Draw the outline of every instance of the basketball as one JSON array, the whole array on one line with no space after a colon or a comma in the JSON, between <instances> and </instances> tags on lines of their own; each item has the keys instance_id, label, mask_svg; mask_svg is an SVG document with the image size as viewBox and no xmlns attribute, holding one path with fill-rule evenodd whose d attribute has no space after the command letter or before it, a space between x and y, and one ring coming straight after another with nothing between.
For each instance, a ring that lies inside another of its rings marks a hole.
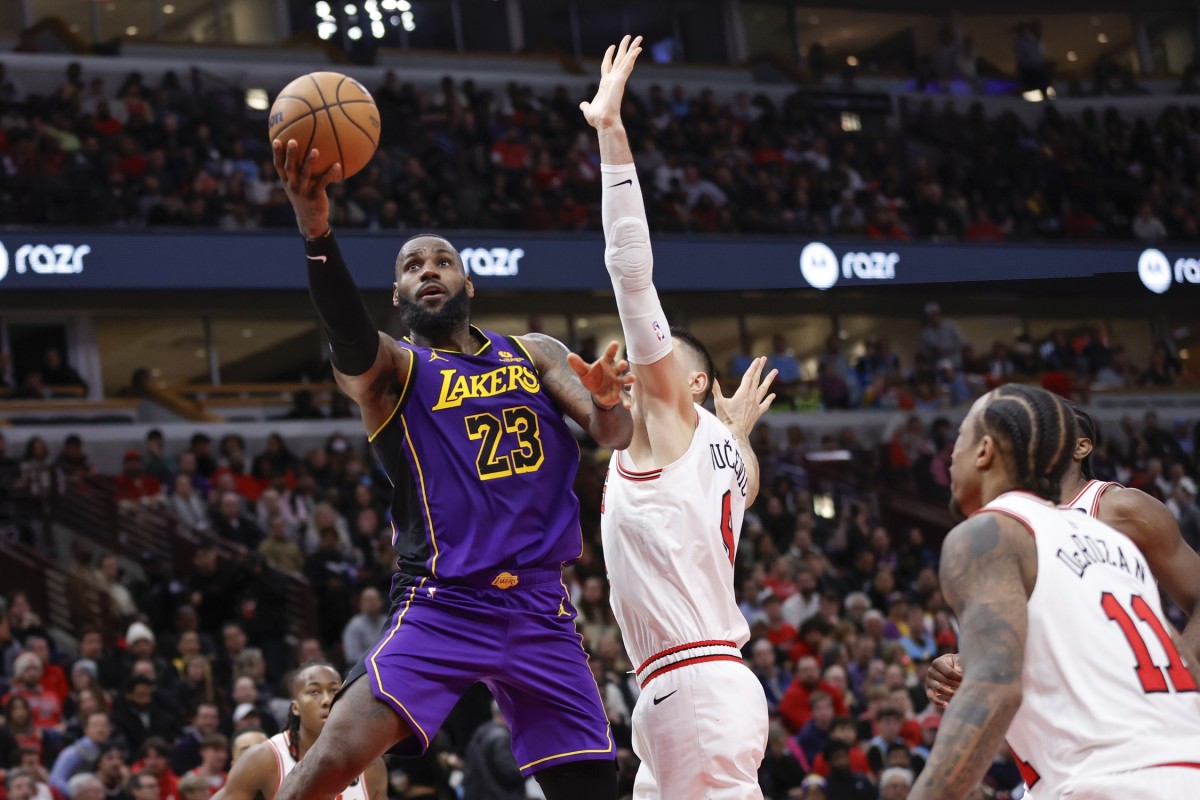
<instances>
[{"instance_id":1,"label":"basketball","mask_svg":"<svg viewBox=\"0 0 1200 800\"><path fill-rule=\"evenodd\" d=\"M341 163L343 179L356 174L370 161L378 145L381 127L379 114L375 102L366 88L355 79L336 72L313 72L295 79L282 90L271 107L269 121L269 139L280 139L285 145L289 139L296 139L301 154L306 158L313 148L319 151L317 162L313 166L313 174L319 174L335 163Z\"/></svg>"}]
</instances>

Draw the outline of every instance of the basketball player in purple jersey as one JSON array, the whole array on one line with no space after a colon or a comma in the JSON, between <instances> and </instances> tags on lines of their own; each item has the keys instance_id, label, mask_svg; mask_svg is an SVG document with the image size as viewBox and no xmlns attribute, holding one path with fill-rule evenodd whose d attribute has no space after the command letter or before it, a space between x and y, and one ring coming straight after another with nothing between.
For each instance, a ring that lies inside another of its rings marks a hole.
<instances>
[{"instance_id":1,"label":"basketball player in purple jersey","mask_svg":"<svg viewBox=\"0 0 1200 800\"><path fill-rule=\"evenodd\" d=\"M399 342L375 329L331 233L326 187L341 176L339 164L320 176L298 166L298 145L273 142L275 163L305 237L310 293L331 345L333 367L339 387L359 405L364 425L393 486L393 541L400 571L393 577L390 618L378 641L352 669L326 724L326 732L280 786L274 800L329 800L385 750L414 756L423 752L460 696L479 680L489 687L512 729L512 749L523 774L535 776L549 800L611 800L616 797L615 750L600 697L574 624L574 611L560 569L578 557L582 548L578 503L572 489L579 458L578 446L562 415L568 414L604 448L627 448L633 430L622 388L633 382L614 344L591 366L545 335L504 336L469 325L469 306L475 290L456 249L442 237L422 234L405 242L396 261L393 298L411 334Z\"/></svg>"}]
</instances>

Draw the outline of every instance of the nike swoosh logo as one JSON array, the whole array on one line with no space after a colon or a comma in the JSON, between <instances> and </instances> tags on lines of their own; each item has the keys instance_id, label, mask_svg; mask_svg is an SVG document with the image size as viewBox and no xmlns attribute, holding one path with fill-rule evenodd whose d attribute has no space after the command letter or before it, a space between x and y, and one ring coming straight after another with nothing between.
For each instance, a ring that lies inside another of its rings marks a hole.
<instances>
[{"instance_id":1,"label":"nike swoosh logo","mask_svg":"<svg viewBox=\"0 0 1200 800\"><path fill-rule=\"evenodd\" d=\"M628 184L631 185L632 183L632 179L626 179L626 180L610 186L607 188L613 188Z\"/></svg>"},{"instance_id":2,"label":"nike swoosh logo","mask_svg":"<svg viewBox=\"0 0 1200 800\"><path fill-rule=\"evenodd\" d=\"M674 690L666 695L659 697L655 697L653 700L653 705L657 705L670 697L679 690Z\"/></svg>"},{"instance_id":3,"label":"nike swoosh logo","mask_svg":"<svg viewBox=\"0 0 1200 800\"><path fill-rule=\"evenodd\" d=\"M324 256L312 256L310 255L305 258L322 263L326 263L328 257Z\"/></svg>"}]
</instances>

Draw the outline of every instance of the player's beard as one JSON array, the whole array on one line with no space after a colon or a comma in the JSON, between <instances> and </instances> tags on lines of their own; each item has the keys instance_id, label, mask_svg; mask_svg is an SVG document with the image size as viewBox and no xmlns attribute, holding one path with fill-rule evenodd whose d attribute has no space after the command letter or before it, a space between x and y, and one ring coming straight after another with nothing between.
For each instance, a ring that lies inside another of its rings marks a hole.
<instances>
[{"instance_id":1,"label":"player's beard","mask_svg":"<svg viewBox=\"0 0 1200 800\"><path fill-rule=\"evenodd\" d=\"M465 286L456 293L447 298L438 310L428 311L418 303L401 299L399 305L401 318L408 330L427 339L438 339L449 335L465 324L469 318L470 299Z\"/></svg>"}]
</instances>

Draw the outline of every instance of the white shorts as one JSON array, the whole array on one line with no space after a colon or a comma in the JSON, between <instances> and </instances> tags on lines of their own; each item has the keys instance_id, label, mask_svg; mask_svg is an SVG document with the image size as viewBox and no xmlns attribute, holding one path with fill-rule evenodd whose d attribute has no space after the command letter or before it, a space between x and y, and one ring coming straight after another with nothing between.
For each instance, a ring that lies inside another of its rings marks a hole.
<instances>
[{"instance_id":1,"label":"white shorts","mask_svg":"<svg viewBox=\"0 0 1200 800\"><path fill-rule=\"evenodd\" d=\"M1200 767L1171 767L1163 766L1107 775L1075 779L1066 782L1059 796L1063 800L1197 800L1200 796Z\"/></svg>"},{"instance_id":2,"label":"white shorts","mask_svg":"<svg viewBox=\"0 0 1200 800\"><path fill-rule=\"evenodd\" d=\"M642 762L635 780L633 800L762 800L757 774L767 743L768 711L762 685L745 665L729 661L715 661L691 665L655 676L643 689L632 714L634 750Z\"/></svg>"}]
</instances>

